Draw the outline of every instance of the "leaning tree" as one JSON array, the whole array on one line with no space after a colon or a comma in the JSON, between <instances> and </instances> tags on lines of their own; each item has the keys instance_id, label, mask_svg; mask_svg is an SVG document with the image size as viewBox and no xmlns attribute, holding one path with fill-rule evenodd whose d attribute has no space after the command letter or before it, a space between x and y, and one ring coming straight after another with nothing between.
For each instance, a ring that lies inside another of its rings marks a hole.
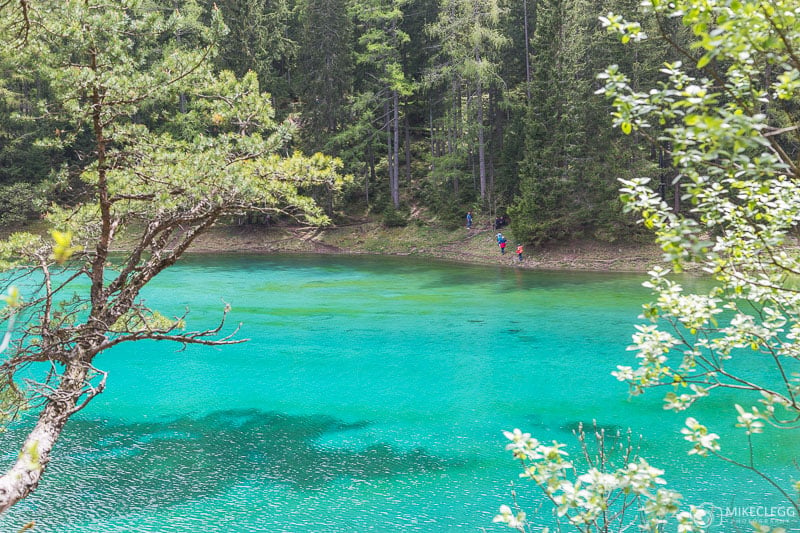
<instances>
[{"instance_id":1,"label":"leaning tree","mask_svg":"<svg viewBox=\"0 0 800 533\"><path fill-rule=\"evenodd\" d=\"M192 1L164 5L150 0L41 2L0 0L0 60L7 71L25 72L36 81L39 92L24 94L27 119L45 118L59 126L40 144L62 148L72 162L52 174L72 190L73 205L50 208L53 239L31 234L14 234L0 246L0 257L6 272L3 283L19 288L19 294L8 293L4 317L12 334L0 364L0 406L7 421L26 409L33 409L36 421L25 440L15 464L0 479L0 511L9 508L36 488L67 420L104 389L106 374L93 364L97 355L118 344L146 339L213 345L238 342L222 329L227 308L221 311L221 324L210 330L185 330L185 317L169 318L144 305L139 292L159 273L176 262L196 239L224 216L251 210L282 213L315 224L326 218L304 192L322 186L339 187L338 162L320 155L308 156L288 151L294 121L276 122L267 94L261 92L253 72L240 79L228 72L216 73L210 68L216 44L226 33L218 10L206 14ZM13 78L0 81L0 95L10 102L22 103Z\"/></svg>"}]
</instances>

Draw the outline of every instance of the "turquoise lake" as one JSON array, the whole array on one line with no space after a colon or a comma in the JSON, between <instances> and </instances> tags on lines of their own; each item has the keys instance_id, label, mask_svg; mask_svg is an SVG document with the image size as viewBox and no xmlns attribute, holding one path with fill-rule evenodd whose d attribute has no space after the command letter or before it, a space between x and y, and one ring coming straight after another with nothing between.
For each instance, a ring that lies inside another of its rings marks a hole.
<instances>
[{"instance_id":1,"label":"turquoise lake","mask_svg":"<svg viewBox=\"0 0 800 533\"><path fill-rule=\"evenodd\" d=\"M577 453L572 429L580 422L633 430L641 455L667 472L668 487L682 492L689 502L725 507L783 505L781 498L763 481L737 468L687 455L690 445L679 435L686 416L694 416L722 436L734 433L731 394L718 394L683 414L662 411L662 390L634 398L610 374L618 364L633 364L633 352L625 351L648 293L641 285L645 275L522 271L518 269L456 265L411 257L241 256L192 256L158 277L144 295L148 304L171 316L189 309L188 329L212 328L226 302L231 304L230 329L241 321L240 337L251 341L218 349L149 342L121 346L98 357L96 366L109 372L107 389L69 424L37 493L0 517L0 532L13 531L35 519L35 533L163 532L462 531L511 531L491 522L500 504L511 503L510 482L514 481L520 503L534 516L542 498L537 489L518 479L519 467L506 450L502 431L519 427L541 440L567 441ZM797 431L755 439L760 466L780 479L797 478ZM3 437L3 459L7 463L16 456L13 431ZM550 524L550 512L543 507L535 523ZM758 372L761 362L744 362Z\"/></svg>"}]
</instances>

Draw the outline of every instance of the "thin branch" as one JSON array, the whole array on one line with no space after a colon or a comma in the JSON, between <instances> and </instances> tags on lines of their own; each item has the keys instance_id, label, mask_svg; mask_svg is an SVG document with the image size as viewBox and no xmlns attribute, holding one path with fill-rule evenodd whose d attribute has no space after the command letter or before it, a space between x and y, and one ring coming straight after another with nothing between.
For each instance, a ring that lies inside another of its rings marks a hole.
<instances>
[{"instance_id":1,"label":"thin branch","mask_svg":"<svg viewBox=\"0 0 800 533\"><path fill-rule=\"evenodd\" d=\"M800 129L799 124L794 126L787 127L781 128L768 128L768 132L762 133L762 136L767 137L778 135L792 131Z\"/></svg>"},{"instance_id":2,"label":"thin branch","mask_svg":"<svg viewBox=\"0 0 800 533\"><path fill-rule=\"evenodd\" d=\"M739 462L721 454L714 450L711 450L714 456L724 461L754 473L766 481L776 489L792 506L799 515L800 513L800 504L779 485L776 481L754 466Z\"/></svg>"},{"instance_id":3,"label":"thin branch","mask_svg":"<svg viewBox=\"0 0 800 533\"><path fill-rule=\"evenodd\" d=\"M119 344L126 342L145 340L171 341L179 343L185 346L189 344L196 344L210 346L219 346L245 343L250 339L234 339L235 335L241 330L241 323L230 333L218 339L208 339L207 337L218 335L224 327L228 315L230 311L230 307L226 303L221 319L215 328L178 334L171 333L177 329L177 322L168 328L159 330L151 329L147 330L126 332L121 336L106 341L97 348L98 352Z\"/></svg>"},{"instance_id":4,"label":"thin branch","mask_svg":"<svg viewBox=\"0 0 800 533\"><path fill-rule=\"evenodd\" d=\"M70 414L74 414L81 410L96 396L104 391L108 374L104 371L99 370L90 365L90 369L97 374L102 375L100 382L95 386L91 384L91 377L87 381L87 387L81 395L86 395L82 402L76 404L71 410Z\"/></svg>"},{"instance_id":5,"label":"thin branch","mask_svg":"<svg viewBox=\"0 0 800 533\"><path fill-rule=\"evenodd\" d=\"M176 77L159 84L149 91L135 98L128 99L114 100L105 102L106 106L127 105L139 103L149 98L158 91L175 84L196 71L205 63L211 51L216 45L215 42L204 48L203 54L197 62L188 69Z\"/></svg>"},{"instance_id":6,"label":"thin branch","mask_svg":"<svg viewBox=\"0 0 800 533\"><path fill-rule=\"evenodd\" d=\"M794 68L800 70L800 59L796 54L794 48L785 31L782 30L769 15L763 3L760 7L766 20L779 36L785 48L786 52L792 60Z\"/></svg>"}]
</instances>

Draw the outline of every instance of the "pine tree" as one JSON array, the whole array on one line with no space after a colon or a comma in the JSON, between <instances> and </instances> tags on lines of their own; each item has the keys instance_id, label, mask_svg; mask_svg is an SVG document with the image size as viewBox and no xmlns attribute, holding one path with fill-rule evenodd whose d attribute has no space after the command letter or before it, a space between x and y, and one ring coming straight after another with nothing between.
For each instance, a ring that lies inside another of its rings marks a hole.
<instances>
[{"instance_id":1,"label":"pine tree","mask_svg":"<svg viewBox=\"0 0 800 533\"><path fill-rule=\"evenodd\" d=\"M440 42L438 79L448 82L453 88L451 95L451 112L455 118L454 136L458 140L463 134L460 123L462 115L468 118L468 129L473 130L477 152L479 191L481 200L486 202L492 192L487 185L486 125L484 120L487 90L500 82L496 51L508 42L498 29L502 10L497 0L442 0L438 20L428 29ZM461 94L462 89L466 91L466 98Z\"/></svg>"},{"instance_id":2,"label":"pine tree","mask_svg":"<svg viewBox=\"0 0 800 533\"><path fill-rule=\"evenodd\" d=\"M532 44L533 78L531 85L531 102L527 113L524 158L520 164L520 190L511 209L514 233L521 239L536 243L548 241L584 237L613 240L638 230L632 220L623 214L618 197L618 179L641 172L650 164L630 138L608 128L608 105L595 93L599 86L597 75L609 63L639 64L642 60L605 33L598 20L598 6L589 0L539 0L537 7L536 30Z\"/></svg>"},{"instance_id":3,"label":"pine tree","mask_svg":"<svg viewBox=\"0 0 800 533\"><path fill-rule=\"evenodd\" d=\"M51 453L66 423L104 389L107 374L95 366L97 355L118 344L152 338L186 344L224 345L235 341L219 327L202 331L186 331L186 317L167 317L146 306L140 292L159 273L176 263L197 237L225 216L252 210L292 214L300 219L322 222L326 217L304 192L319 185L336 189L341 182L337 175L338 162L319 154L308 158L299 153L283 157L294 129L292 121L276 123L270 102L252 71L239 80L229 71L215 73L210 63L225 28L216 9L205 26L198 5L190 0L171 11L146 1L108 3L90 0L67 0L49 4L47 9L28 10L26 3L0 3L0 37L7 46L0 50L0 63L34 70L52 92L33 104L65 124L64 128L37 141L79 153L79 165L65 169L83 182L86 194L78 201L49 212L53 239L19 232L0 244L0 268L16 269L13 276L25 289L20 299L13 290L4 300L24 319L0 364L0 418L7 420L26 407L35 407L35 421L9 471L0 477L0 513L35 490L51 459ZM6 79L0 79L2 91L14 91ZM125 246L117 246L120 234L127 236ZM112 256L115 246L126 250Z\"/></svg>"},{"instance_id":4,"label":"pine tree","mask_svg":"<svg viewBox=\"0 0 800 533\"><path fill-rule=\"evenodd\" d=\"M298 68L293 81L301 101L303 129L302 136L309 151L318 151L324 147L330 136L339 132L347 120L347 106L353 90L354 57L353 52L353 24L347 9L347 0L301 0L298 5L299 35L300 50L298 60Z\"/></svg>"},{"instance_id":5,"label":"pine tree","mask_svg":"<svg viewBox=\"0 0 800 533\"><path fill-rule=\"evenodd\" d=\"M358 25L359 49L356 58L366 78L374 81L361 84L362 95L371 95L373 114L373 123L386 133L386 147L390 197L394 208L398 209L400 205L399 186L399 174L401 115L400 98L411 94L412 88L405 74L402 59L402 48L411 38L402 30L403 10L408 0L360 0L349 3L351 12Z\"/></svg>"}]
</instances>

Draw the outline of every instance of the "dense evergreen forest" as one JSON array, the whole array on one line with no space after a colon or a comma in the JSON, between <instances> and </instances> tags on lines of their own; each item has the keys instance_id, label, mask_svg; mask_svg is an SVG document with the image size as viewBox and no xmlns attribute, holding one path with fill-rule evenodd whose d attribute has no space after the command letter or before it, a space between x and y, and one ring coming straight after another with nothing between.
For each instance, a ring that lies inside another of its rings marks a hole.
<instances>
[{"instance_id":1,"label":"dense evergreen forest","mask_svg":"<svg viewBox=\"0 0 800 533\"><path fill-rule=\"evenodd\" d=\"M612 241L638 233L634 218L623 213L618 197L618 179L648 174L667 200L680 201L661 150L638 134L628 135L611 127L611 104L595 93L602 85L596 74L615 63L642 87L655 85L662 62L677 58L676 46L686 39L672 22L653 20L646 30L655 37L642 46L628 47L604 30L598 18L611 10L642 20L635 0L262 0L226 0L217 4L230 31L216 49L215 66L241 76L252 70L269 93L279 119L290 117L299 127L293 146L307 153L321 152L341 158L352 181L339 196L320 189L314 196L336 220L370 214L389 224L404 224L414 212L446 225L460 224L467 209L482 212L484 221L507 214L516 238L532 243L583 237ZM25 71L0 65L10 85L0 102L0 226L37 218L51 202L70 204L79 199L83 189L76 177L85 165L80 144L89 136L73 135L68 142L39 142L71 127L48 118L47 109L35 104L48 96L49 87L36 74L35 64ZM180 8L212 11L213 0L197 0ZM158 121L157 108L141 121Z\"/></svg>"}]
</instances>

